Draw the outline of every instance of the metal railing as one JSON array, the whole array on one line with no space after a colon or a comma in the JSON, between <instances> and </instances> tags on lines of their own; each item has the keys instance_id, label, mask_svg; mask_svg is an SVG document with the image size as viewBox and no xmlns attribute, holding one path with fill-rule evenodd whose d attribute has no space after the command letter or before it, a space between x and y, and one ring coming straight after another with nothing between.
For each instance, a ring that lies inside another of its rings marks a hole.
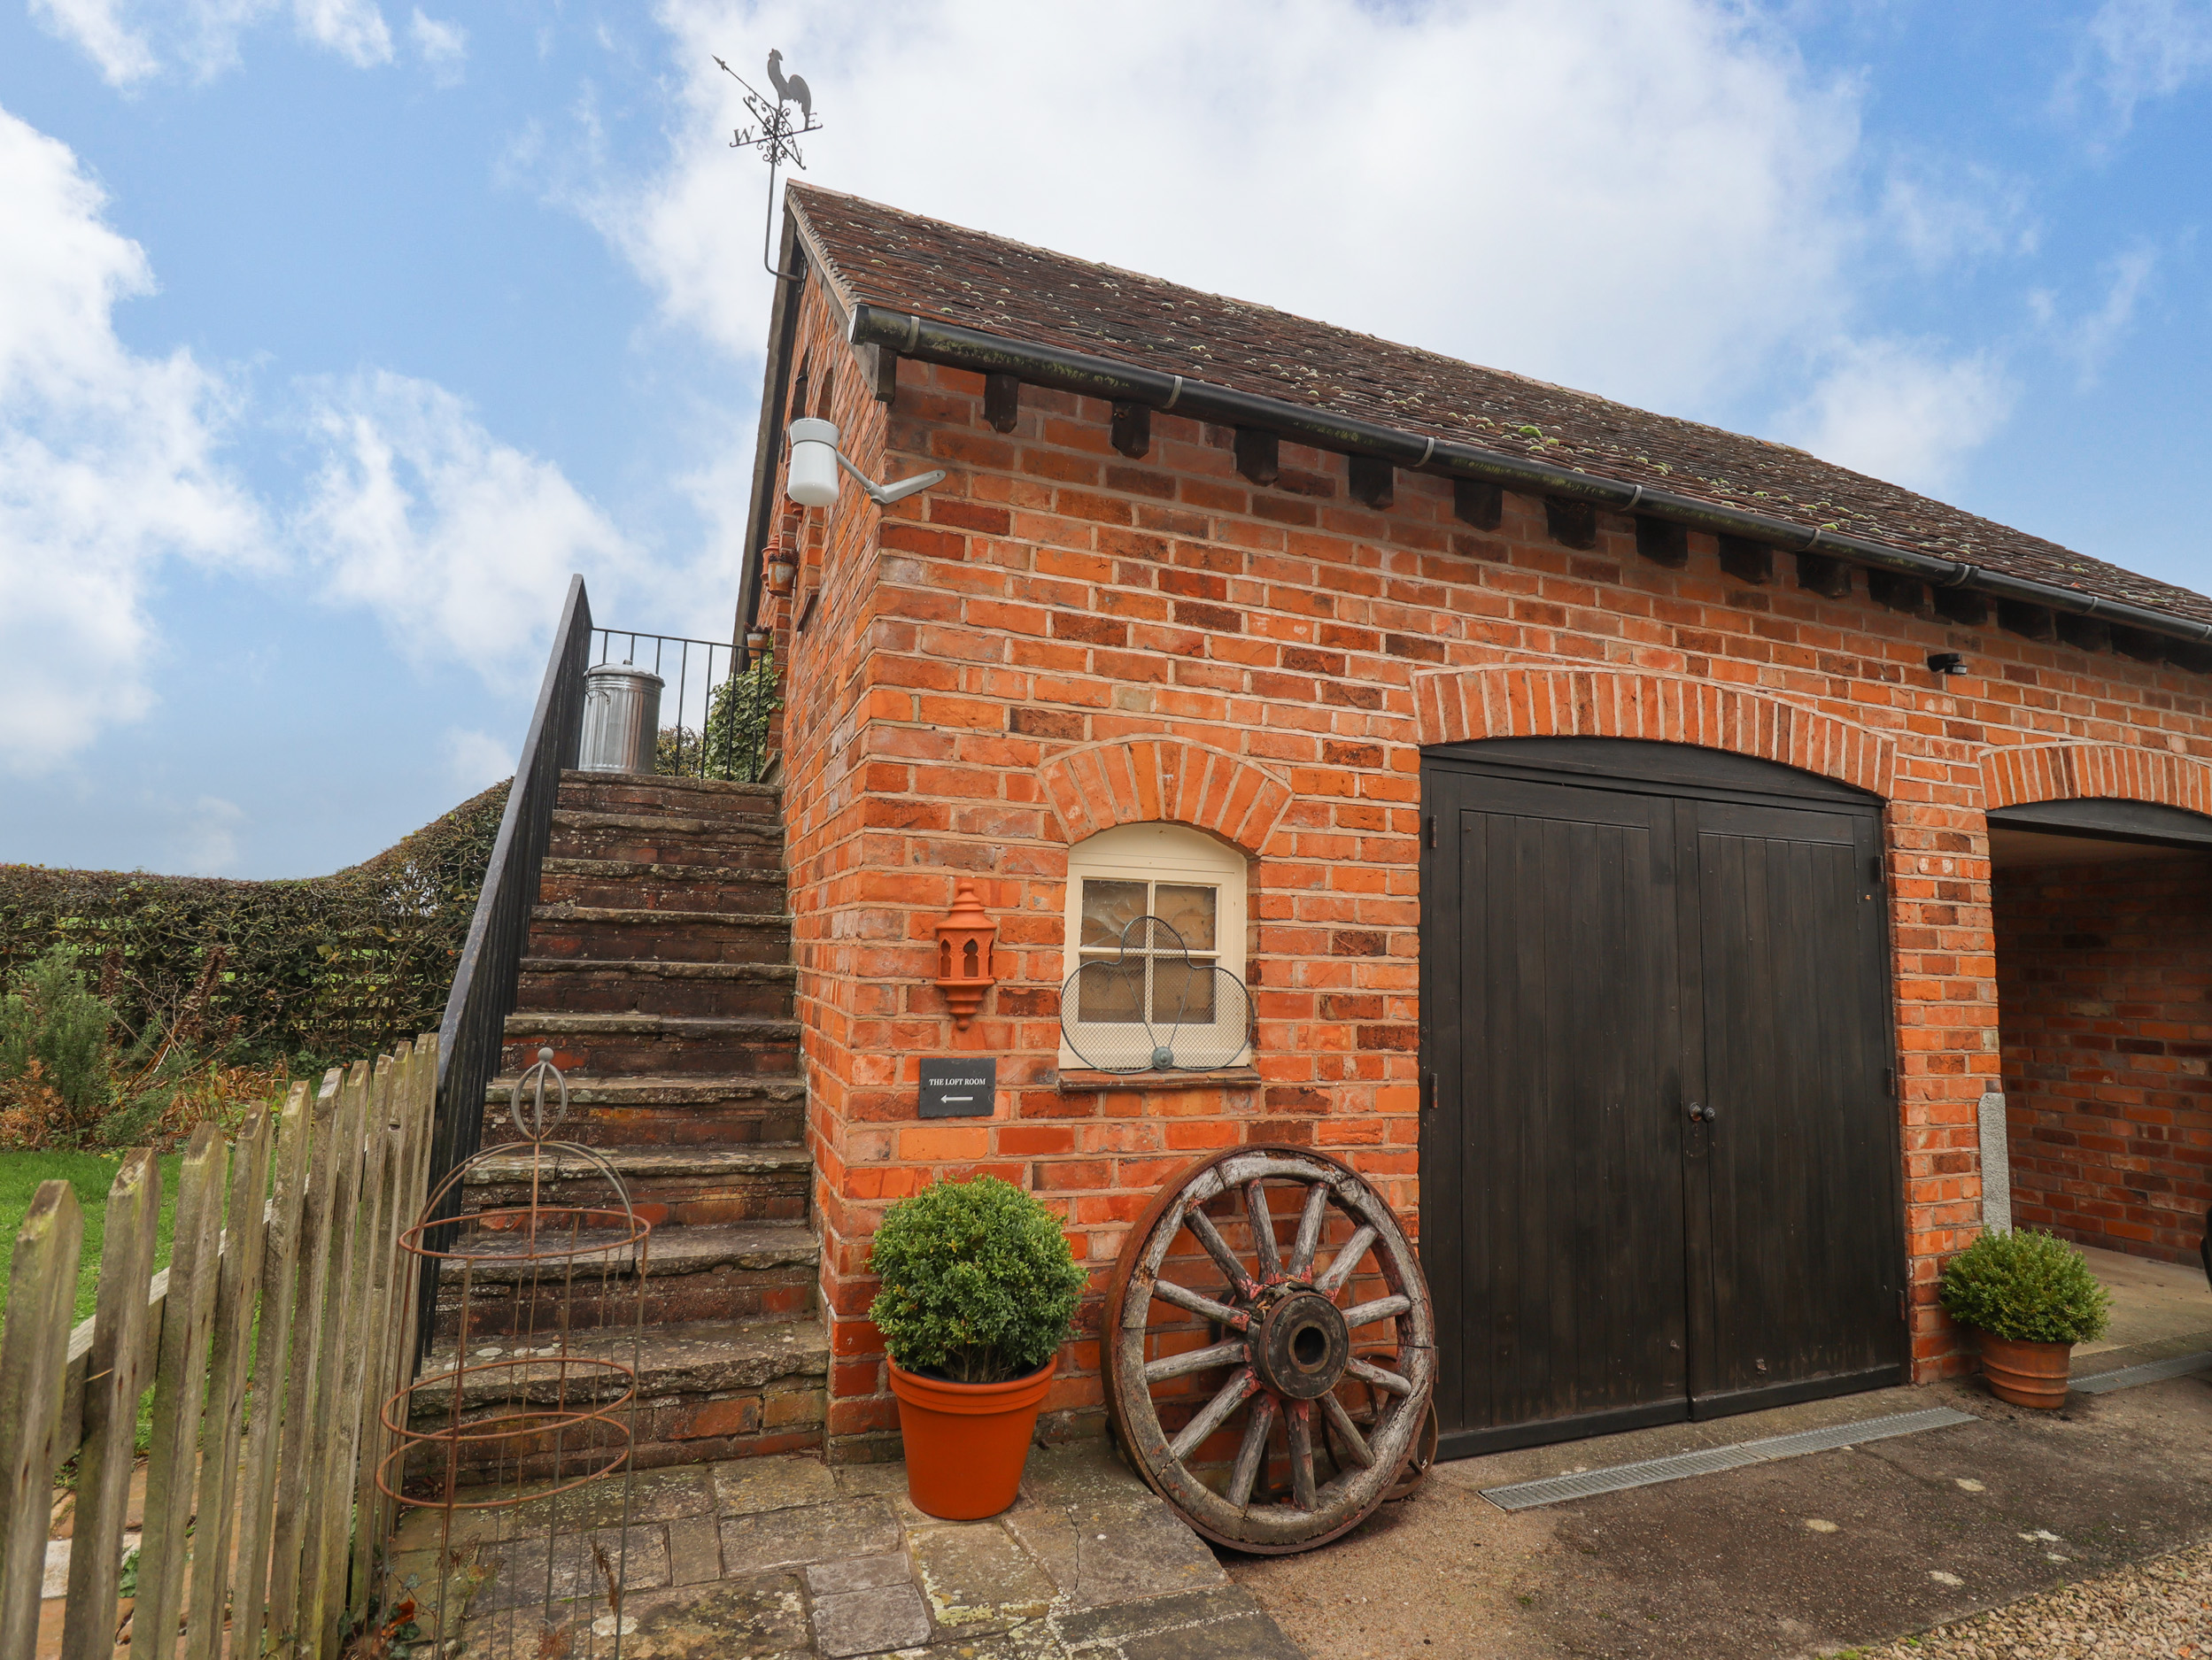
<instances>
[{"instance_id":1,"label":"metal railing","mask_svg":"<svg viewBox=\"0 0 2212 1660\"><path fill-rule=\"evenodd\" d=\"M440 1025L436 1116L432 1134L429 1186L433 1192L446 1175L479 1150L486 1094L500 1064L507 1020L515 1006L519 974L563 769L573 766L578 753L586 667L594 632L584 579L572 577L545 673ZM436 1288L427 1268L419 1309L419 1342L428 1346ZM457 1194L445 1204L448 1214L458 1214Z\"/></svg>"},{"instance_id":2,"label":"metal railing","mask_svg":"<svg viewBox=\"0 0 2212 1660\"><path fill-rule=\"evenodd\" d=\"M651 671L664 682L654 770L661 775L748 782L761 782L767 763L769 731L776 705L773 665L764 657L748 668L741 666L731 644L613 629L593 629L591 663L620 662Z\"/></svg>"}]
</instances>

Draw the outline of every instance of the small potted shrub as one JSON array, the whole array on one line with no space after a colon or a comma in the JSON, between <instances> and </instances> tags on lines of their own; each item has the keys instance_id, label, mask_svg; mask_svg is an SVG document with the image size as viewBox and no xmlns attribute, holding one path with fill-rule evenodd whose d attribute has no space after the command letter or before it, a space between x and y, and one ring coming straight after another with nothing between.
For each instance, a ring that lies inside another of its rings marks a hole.
<instances>
[{"instance_id":1,"label":"small potted shrub","mask_svg":"<svg viewBox=\"0 0 2212 1660\"><path fill-rule=\"evenodd\" d=\"M963 1183L940 1182L891 1207L874 1239L871 1263L882 1286L869 1312L889 1349L891 1386L899 1403L910 1498L925 1514L962 1521L995 1515L1013 1504L1040 1408L1087 1276L1076 1263L1056 1215L1031 1195L998 1178L985 1177Z\"/></svg>"},{"instance_id":2,"label":"small potted shrub","mask_svg":"<svg viewBox=\"0 0 2212 1660\"><path fill-rule=\"evenodd\" d=\"M1983 1370L1993 1394L2015 1405L2047 1409L2062 1406L2068 1394L2072 1345L2101 1337L2108 1323L2109 1298L2078 1249L2046 1231L1987 1231L1945 1266L1939 1300L1952 1317L1980 1332Z\"/></svg>"}]
</instances>

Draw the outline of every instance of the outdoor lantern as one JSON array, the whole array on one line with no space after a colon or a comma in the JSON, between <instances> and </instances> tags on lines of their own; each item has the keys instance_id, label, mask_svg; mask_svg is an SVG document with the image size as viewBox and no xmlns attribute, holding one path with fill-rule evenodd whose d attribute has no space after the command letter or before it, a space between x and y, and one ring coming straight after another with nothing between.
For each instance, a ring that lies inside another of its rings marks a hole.
<instances>
[{"instance_id":1,"label":"outdoor lantern","mask_svg":"<svg viewBox=\"0 0 2212 1660\"><path fill-rule=\"evenodd\" d=\"M996 926L983 908L971 881L963 877L957 882L953 908L935 927L940 938L940 974L935 983L944 992L957 1029L965 1029L979 1008L983 997L995 982L991 970L991 957Z\"/></svg>"},{"instance_id":2,"label":"outdoor lantern","mask_svg":"<svg viewBox=\"0 0 2212 1660\"><path fill-rule=\"evenodd\" d=\"M790 499L808 508L833 506L839 490L837 443L839 436L836 423L823 419L804 418L792 421L789 429L791 452L785 492Z\"/></svg>"},{"instance_id":3,"label":"outdoor lantern","mask_svg":"<svg viewBox=\"0 0 2212 1660\"><path fill-rule=\"evenodd\" d=\"M887 506L940 483L948 475L944 469L934 469L893 483L878 485L866 476L837 447L839 432L834 421L816 418L803 418L792 421L787 430L790 446L785 492L790 500L806 507L830 506L837 501L839 467L851 473L864 492L878 507Z\"/></svg>"}]
</instances>

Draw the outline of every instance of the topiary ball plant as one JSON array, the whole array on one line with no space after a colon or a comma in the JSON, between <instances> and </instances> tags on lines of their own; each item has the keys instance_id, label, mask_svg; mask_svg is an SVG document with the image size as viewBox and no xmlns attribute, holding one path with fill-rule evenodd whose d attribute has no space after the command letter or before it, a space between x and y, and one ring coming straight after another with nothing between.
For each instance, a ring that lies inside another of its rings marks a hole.
<instances>
[{"instance_id":1,"label":"topiary ball plant","mask_svg":"<svg viewBox=\"0 0 2212 1660\"><path fill-rule=\"evenodd\" d=\"M2095 1340L2108 1329L2110 1299L2079 1250L2049 1232L2030 1231L1987 1231L1945 1265L1939 1288L1940 1303L1953 1319L1993 1336L2015 1341L2074 1343Z\"/></svg>"},{"instance_id":2,"label":"topiary ball plant","mask_svg":"<svg viewBox=\"0 0 2212 1660\"><path fill-rule=\"evenodd\" d=\"M963 1183L941 1182L890 1207L874 1239L871 1264L882 1285L869 1313L901 1369L962 1383L996 1383L1033 1373L1048 1361L1066 1337L1087 1275L1076 1263L1056 1215L1031 1195L999 1178L982 1177Z\"/></svg>"}]
</instances>

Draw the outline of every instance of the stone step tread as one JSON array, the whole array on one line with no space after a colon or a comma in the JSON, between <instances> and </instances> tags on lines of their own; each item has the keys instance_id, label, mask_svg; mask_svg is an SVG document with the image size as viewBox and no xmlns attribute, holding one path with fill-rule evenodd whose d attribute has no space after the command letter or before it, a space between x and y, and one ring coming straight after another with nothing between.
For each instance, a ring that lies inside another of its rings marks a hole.
<instances>
[{"instance_id":1,"label":"stone step tread","mask_svg":"<svg viewBox=\"0 0 2212 1660\"><path fill-rule=\"evenodd\" d=\"M760 1143L731 1147L613 1147L593 1150L623 1177L717 1177L782 1174L812 1170L812 1161L803 1144L795 1142ZM519 1154L483 1159L470 1167L465 1184L471 1186L527 1181L531 1169L530 1154ZM545 1155L544 1179L584 1179L599 1172L599 1164L570 1154L550 1153Z\"/></svg>"},{"instance_id":2,"label":"stone step tread","mask_svg":"<svg viewBox=\"0 0 2212 1660\"><path fill-rule=\"evenodd\" d=\"M551 819L556 829L631 830L677 836L724 836L754 844L782 839L781 821L763 815L707 817L681 813L650 813L563 806L555 807Z\"/></svg>"},{"instance_id":3,"label":"stone step tread","mask_svg":"<svg viewBox=\"0 0 2212 1660\"><path fill-rule=\"evenodd\" d=\"M646 961L614 958L524 957L519 965L522 973L575 975L593 973L625 975L648 978L735 982L760 984L796 980L796 965L786 963L737 963Z\"/></svg>"},{"instance_id":4,"label":"stone step tread","mask_svg":"<svg viewBox=\"0 0 2212 1660\"><path fill-rule=\"evenodd\" d=\"M662 1034L679 1037L741 1036L788 1037L798 1034L800 1023L789 1017L662 1015L635 1013L572 1013L555 1010L522 1010L506 1017L505 1031L510 1035L523 1033L623 1034Z\"/></svg>"},{"instance_id":5,"label":"stone step tread","mask_svg":"<svg viewBox=\"0 0 2212 1660\"><path fill-rule=\"evenodd\" d=\"M616 1077L571 1077L568 1081L570 1106L655 1106L705 1105L736 1098L780 1102L805 1100L806 1087L802 1081L748 1074L703 1077L691 1074L637 1074ZM513 1074L493 1079L487 1088L487 1103L509 1103L518 1079Z\"/></svg>"},{"instance_id":6,"label":"stone step tread","mask_svg":"<svg viewBox=\"0 0 2212 1660\"><path fill-rule=\"evenodd\" d=\"M783 791L780 784L707 779L689 776L564 768L561 776L562 784L628 786L641 786L687 791L699 794L742 797L762 799L777 799Z\"/></svg>"},{"instance_id":7,"label":"stone step tread","mask_svg":"<svg viewBox=\"0 0 2212 1660\"><path fill-rule=\"evenodd\" d=\"M531 913L533 920L577 923L677 924L690 926L720 925L751 928L789 928L795 919L789 912L737 912L584 907L564 903L534 905Z\"/></svg>"},{"instance_id":8,"label":"stone step tread","mask_svg":"<svg viewBox=\"0 0 2212 1660\"><path fill-rule=\"evenodd\" d=\"M812 1265L819 1262L820 1241L804 1223L755 1222L735 1224L669 1224L654 1228L644 1256L648 1278L691 1274L722 1268L756 1270ZM515 1249L511 1237L491 1234L457 1243L441 1267L441 1278L459 1281L463 1268L459 1259L476 1255L495 1259L477 1269L476 1279L496 1284L521 1278L528 1270L496 1260ZM628 1257L613 1254L623 1235L612 1230L582 1230L573 1235L561 1231L559 1246L587 1252L600 1247L608 1255L582 1257L576 1270L576 1284L597 1279L603 1268L627 1268ZM560 1269L538 1268L541 1280L559 1276Z\"/></svg>"},{"instance_id":9,"label":"stone step tread","mask_svg":"<svg viewBox=\"0 0 2212 1660\"><path fill-rule=\"evenodd\" d=\"M602 877L607 879L646 878L684 883L710 882L730 884L782 885L786 878L783 870L744 867L547 856L541 862L541 875Z\"/></svg>"},{"instance_id":10,"label":"stone step tread","mask_svg":"<svg viewBox=\"0 0 2212 1660\"><path fill-rule=\"evenodd\" d=\"M635 1340L640 1398L677 1390L693 1393L746 1387L793 1376L826 1378L829 1362L828 1338L818 1320L692 1323L646 1327ZM562 1392L559 1369L551 1364L464 1376L462 1399L468 1406L501 1398L517 1386L557 1396ZM631 1362L632 1333L616 1327L571 1333L568 1347L572 1355ZM442 1346L426 1356L423 1377L450 1376L455 1351ZM495 1343L471 1348L468 1362L509 1356L520 1352ZM565 1393L573 1399L582 1393L572 1379ZM427 1398L436 1393L418 1383L417 1394ZM491 1348L502 1349L499 1357L486 1354Z\"/></svg>"}]
</instances>

